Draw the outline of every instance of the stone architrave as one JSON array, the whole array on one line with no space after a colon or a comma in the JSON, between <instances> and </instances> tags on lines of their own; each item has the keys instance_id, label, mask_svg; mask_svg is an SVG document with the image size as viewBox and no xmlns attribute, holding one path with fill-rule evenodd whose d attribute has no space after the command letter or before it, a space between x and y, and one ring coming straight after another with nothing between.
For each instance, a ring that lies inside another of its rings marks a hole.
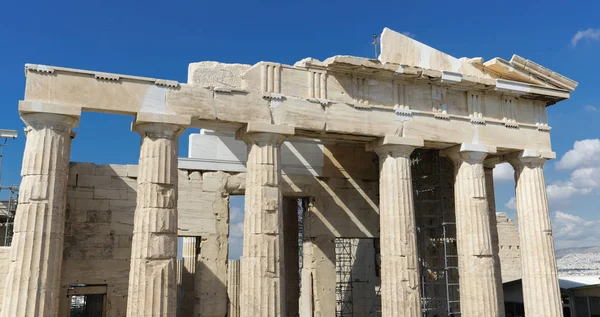
<instances>
[{"instance_id":1,"label":"stone architrave","mask_svg":"<svg viewBox=\"0 0 600 317\"><path fill-rule=\"evenodd\" d=\"M237 133L246 143L248 148L247 175L246 179L243 254L241 258L240 303L240 317L284 317L286 312L285 305L285 286L283 238L282 230L283 226L283 212L281 188L281 160L280 155L281 145L288 135L294 135L294 127L250 123L242 130Z\"/></svg>"},{"instance_id":2,"label":"stone architrave","mask_svg":"<svg viewBox=\"0 0 600 317\"><path fill-rule=\"evenodd\" d=\"M410 154L418 147L423 147L424 143L422 139L405 138L389 135L368 145L379 155L380 175L379 185L380 189L380 226L381 260L381 290L382 312L381 316L385 317L406 316L421 316L420 276L418 260L414 203L413 197Z\"/></svg>"},{"instance_id":3,"label":"stone architrave","mask_svg":"<svg viewBox=\"0 0 600 317\"><path fill-rule=\"evenodd\" d=\"M190 122L190 118L154 115L141 113L137 117L133 127L141 136L141 145L138 171L137 204L135 213L128 295L127 317L172 317L176 316L177 296L177 200L178 176L177 169L178 137Z\"/></svg>"},{"instance_id":4,"label":"stone architrave","mask_svg":"<svg viewBox=\"0 0 600 317\"><path fill-rule=\"evenodd\" d=\"M22 178L18 206L15 219L13 243L11 247L10 260L1 317L36 317L41 316L56 317L58 313L64 234L66 203L66 197L72 130L79 122L79 113L64 114L48 113L27 113L20 116L27 125L26 133L27 137L21 173Z\"/></svg>"},{"instance_id":5,"label":"stone architrave","mask_svg":"<svg viewBox=\"0 0 600 317\"><path fill-rule=\"evenodd\" d=\"M563 317L561 295L558 280L557 265L554 250L554 246L543 167L546 161L555 157L555 153L526 150L516 155L510 156L509 162L515 170L517 215L519 223L519 230L522 267L522 282L525 311L525 316L538 317Z\"/></svg>"},{"instance_id":6,"label":"stone architrave","mask_svg":"<svg viewBox=\"0 0 600 317\"><path fill-rule=\"evenodd\" d=\"M455 167L455 182L454 186L455 196L456 230L459 267L460 301L461 317L499 317L499 313L497 296L498 282L495 276L494 262L490 224L489 206L487 200L485 175L483 162L487 155L496 151L493 147L475 144L463 144L443 151L442 154L452 159Z\"/></svg>"},{"instance_id":7,"label":"stone architrave","mask_svg":"<svg viewBox=\"0 0 600 317\"><path fill-rule=\"evenodd\" d=\"M501 263L499 255L499 241L497 223L495 193L493 174L494 164L485 163L484 167L486 184L486 191L489 209L490 227L494 265L494 274L496 281L498 305L499 317L504 317L505 315L504 297L502 279Z\"/></svg>"}]
</instances>

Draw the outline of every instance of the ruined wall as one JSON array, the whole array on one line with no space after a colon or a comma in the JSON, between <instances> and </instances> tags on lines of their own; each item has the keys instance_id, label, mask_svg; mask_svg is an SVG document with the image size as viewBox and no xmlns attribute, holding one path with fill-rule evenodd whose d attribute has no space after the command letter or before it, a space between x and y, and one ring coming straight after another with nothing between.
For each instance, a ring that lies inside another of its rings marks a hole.
<instances>
[{"instance_id":1,"label":"ruined wall","mask_svg":"<svg viewBox=\"0 0 600 317\"><path fill-rule=\"evenodd\" d=\"M65 315L70 306L66 294L69 284L107 284L107 317L124 316L126 312L127 296L134 214L136 205L137 169L136 165L96 165L89 163L71 163L67 199L68 203L65 227L65 243L62 276L61 314ZM228 220L228 197L223 193L222 172L209 172L202 174L197 171L179 170L179 236L199 236L202 240L196 279L208 288L197 292L197 309L205 316L224 316L227 302L226 287L226 275Z\"/></svg>"},{"instance_id":2,"label":"ruined wall","mask_svg":"<svg viewBox=\"0 0 600 317\"><path fill-rule=\"evenodd\" d=\"M196 306L195 310L201 317L225 317L228 308L227 279L229 216L229 197L225 190L225 187L229 174L222 172L192 171L179 169L179 194L178 205L180 230L179 236L200 236L200 250L196 267L195 280Z\"/></svg>"},{"instance_id":3,"label":"ruined wall","mask_svg":"<svg viewBox=\"0 0 600 317\"><path fill-rule=\"evenodd\" d=\"M126 310L129 267L133 226L133 216L136 204L136 167L124 165L96 165L89 163L71 163L68 186L60 303L60 316L67 316L70 304L67 292L70 284L103 284L107 286L107 317L126 315Z\"/></svg>"},{"instance_id":4,"label":"ruined wall","mask_svg":"<svg viewBox=\"0 0 600 317\"><path fill-rule=\"evenodd\" d=\"M133 165L97 165L86 163L72 163L70 172L63 272L63 293L61 307L63 312L69 309L66 293L69 284L107 284L107 317L125 315L131 241L136 200L137 168ZM283 195L287 197L312 197L305 218L305 240L310 246L316 254L329 254L327 258L315 259L309 256L305 260L314 262L306 268L313 272L315 293L319 299L317 308L326 312L323 316L331 315L335 310L335 254L332 241L336 237L377 237L379 224L377 203L378 199L378 184L376 180L363 180L365 170L341 169L337 167L339 177L320 178L304 175L284 175ZM229 194L243 194L245 189L245 173L237 173L179 170L179 235L200 237L200 249L196 271L196 312L203 317L225 316L227 309L227 242L229 226L228 209ZM368 261L369 265L373 266L374 261Z\"/></svg>"},{"instance_id":5,"label":"ruined wall","mask_svg":"<svg viewBox=\"0 0 600 317\"><path fill-rule=\"evenodd\" d=\"M522 278L521 263L520 242L518 230L514 221L507 217L506 213L497 213L497 221L499 241L499 255L501 263L502 281L505 283Z\"/></svg>"}]
</instances>

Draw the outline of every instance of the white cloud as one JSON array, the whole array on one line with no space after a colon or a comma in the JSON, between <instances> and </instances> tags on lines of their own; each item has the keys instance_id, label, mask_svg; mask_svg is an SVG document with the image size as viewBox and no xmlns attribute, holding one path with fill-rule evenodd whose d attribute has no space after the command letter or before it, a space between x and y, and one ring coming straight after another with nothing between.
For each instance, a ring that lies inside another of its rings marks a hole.
<instances>
[{"instance_id":1,"label":"white cloud","mask_svg":"<svg viewBox=\"0 0 600 317\"><path fill-rule=\"evenodd\" d=\"M238 223L234 223L230 224L230 237L237 238L243 238L244 230L244 226L243 222L236 222Z\"/></svg>"},{"instance_id":2,"label":"white cloud","mask_svg":"<svg viewBox=\"0 0 600 317\"><path fill-rule=\"evenodd\" d=\"M597 108L596 107L591 105L588 105L584 107L584 110L592 112L597 111Z\"/></svg>"},{"instance_id":3,"label":"white cloud","mask_svg":"<svg viewBox=\"0 0 600 317\"><path fill-rule=\"evenodd\" d=\"M229 259L240 259L243 249L243 239L239 238L231 238L230 236L229 241Z\"/></svg>"},{"instance_id":4,"label":"white cloud","mask_svg":"<svg viewBox=\"0 0 600 317\"><path fill-rule=\"evenodd\" d=\"M236 198L230 206L230 216L229 241L229 259L239 259L242 253L243 246L244 226L244 212L243 208L244 204L243 200L238 199Z\"/></svg>"},{"instance_id":5,"label":"white cloud","mask_svg":"<svg viewBox=\"0 0 600 317\"><path fill-rule=\"evenodd\" d=\"M573 169L568 179L564 180L556 181L547 186L548 197L550 201L559 201L566 200L575 196L586 195L594 192L600 189L600 139L585 139L587 140L576 141L572 149L565 153L555 166L559 169Z\"/></svg>"},{"instance_id":6,"label":"white cloud","mask_svg":"<svg viewBox=\"0 0 600 317\"><path fill-rule=\"evenodd\" d=\"M575 215L559 211L556 211L553 221L553 233L556 243L556 248L558 249L570 247L574 247L593 244L600 244L600 230L596 230L600 225L600 221L587 220Z\"/></svg>"},{"instance_id":7,"label":"white cloud","mask_svg":"<svg viewBox=\"0 0 600 317\"><path fill-rule=\"evenodd\" d=\"M600 40L600 29L594 29L590 28L582 31L578 31L573 37L571 41L572 46L575 47L580 41L584 39L589 40Z\"/></svg>"},{"instance_id":8,"label":"white cloud","mask_svg":"<svg viewBox=\"0 0 600 317\"><path fill-rule=\"evenodd\" d=\"M600 139L585 139L587 140L576 141L573 148L566 153L556 164L557 168L562 169L571 169L581 167L600 166Z\"/></svg>"},{"instance_id":9,"label":"white cloud","mask_svg":"<svg viewBox=\"0 0 600 317\"><path fill-rule=\"evenodd\" d=\"M243 225L243 218L242 221L233 223L230 224L230 233L228 241L229 243L229 259L239 259L242 253L243 247L243 238L244 234Z\"/></svg>"},{"instance_id":10,"label":"white cloud","mask_svg":"<svg viewBox=\"0 0 600 317\"><path fill-rule=\"evenodd\" d=\"M406 36L414 39L416 36L417 35L411 32L407 31L406 32L402 32L402 34Z\"/></svg>"},{"instance_id":11,"label":"white cloud","mask_svg":"<svg viewBox=\"0 0 600 317\"><path fill-rule=\"evenodd\" d=\"M513 197L506 203L505 202L505 207L508 209L512 210L516 210L516 199L517 198Z\"/></svg>"},{"instance_id":12,"label":"white cloud","mask_svg":"<svg viewBox=\"0 0 600 317\"><path fill-rule=\"evenodd\" d=\"M572 196L589 194L592 189L586 188L580 188L576 186L572 181L568 181L566 182L557 182L547 186L546 190L547 190L548 199L551 201L556 201L565 200L571 198Z\"/></svg>"},{"instance_id":13,"label":"white cloud","mask_svg":"<svg viewBox=\"0 0 600 317\"><path fill-rule=\"evenodd\" d=\"M232 207L230 210L230 222L236 222L242 220L243 222L244 216L243 212L240 208L236 207Z\"/></svg>"},{"instance_id":14,"label":"white cloud","mask_svg":"<svg viewBox=\"0 0 600 317\"><path fill-rule=\"evenodd\" d=\"M496 165L496 166L493 171L493 174L494 180L499 181L503 181L514 180L514 170L512 166L508 163L503 163Z\"/></svg>"}]
</instances>

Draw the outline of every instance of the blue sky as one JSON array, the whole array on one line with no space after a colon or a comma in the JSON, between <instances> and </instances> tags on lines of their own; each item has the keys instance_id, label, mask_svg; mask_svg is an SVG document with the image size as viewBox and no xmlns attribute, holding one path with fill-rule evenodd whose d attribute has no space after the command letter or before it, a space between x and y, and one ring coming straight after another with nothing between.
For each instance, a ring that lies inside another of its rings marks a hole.
<instances>
[{"instance_id":1,"label":"blue sky","mask_svg":"<svg viewBox=\"0 0 600 317\"><path fill-rule=\"evenodd\" d=\"M558 246L598 244L600 235L595 229L600 223L599 205L600 171L600 138L600 97L597 93L600 49L600 24L597 17L600 7L599 1L517 1L489 2L481 1L441 2L434 4L430 1L391 2L345 1L134 1L23 1L3 1L0 10L0 128L20 130L20 137L5 148L2 184L18 183L20 164L25 140L17 111L17 101L22 99L25 79L23 69L24 63L36 63L187 81L187 63L206 60L252 64L263 59L290 64L309 56L322 60L333 55L373 56L372 35L386 27L409 34L419 41L457 57L482 57L486 60L498 56L509 60L514 52L578 81L580 85L570 99L548 109L554 147L559 159L546 165L547 182L554 190L551 206ZM137 163L139 136L129 131L130 117L85 113L82 118L71 156L72 161L92 161L98 163ZM506 205L514 195L514 181L505 180L507 173L499 173L497 184L497 209L514 217L514 211ZM197 132L190 129L181 139L180 156L187 156L187 134ZM561 158L580 140L586 140L562 163Z\"/></svg>"}]
</instances>

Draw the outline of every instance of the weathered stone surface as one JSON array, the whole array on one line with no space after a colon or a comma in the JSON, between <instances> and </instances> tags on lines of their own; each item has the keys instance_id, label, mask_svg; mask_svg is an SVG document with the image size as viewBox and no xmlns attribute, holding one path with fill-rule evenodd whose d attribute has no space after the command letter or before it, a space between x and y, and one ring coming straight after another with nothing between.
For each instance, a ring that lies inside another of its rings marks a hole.
<instances>
[{"instance_id":1,"label":"weathered stone surface","mask_svg":"<svg viewBox=\"0 0 600 317\"><path fill-rule=\"evenodd\" d=\"M418 142L414 145L397 137L393 142L378 142L374 150L379 154L380 174L380 206L381 276L381 290L382 312L381 316L385 317L400 316L421 316L420 271L418 263L418 257L411 171L411 160L410 156ZM421 139L420 146L424 145Z\"/></svg>"},{"instance_id":2,"label":"weathered stone surface","mask_svg":"<svg viewBox=\"0 0 600 317\"><path fill-rule=\"evenodd\" d=\"M466 59L458 59L428 46L400 33L385 28L381 36L381 54L378 59L384 63L391 63L418 67L427 69L431 69L454 72L478 77L489 78L493 77L472 65L473 61Z\"/></svg>"},{"instance_id":3,"label":"weathered stone surface","mask_svg":"<svg viewBox=\"0 0 600 317\"><path fill-rule=\"evenodd\" d=\"M494 188L493 171L494 166L484 166L487 199L489 212L491 241L492 245L492 253L494 264L494 273L497 296L499 317L505 317L504 295L502 279L502 273L501 262L499 252L500 247L499 244L498 228L497 224L495 192Z\"/></svg>"},{"instance_id":4,"label":"weathered stone surface","mask_svg":"<svg viewBox=\"0 0 600 317\"><path fill-rule=\"evenodd\" d=\"M503 283L517 280L522 278L522 269L519 231L514 221L507 217L506 213L497 213L496 215L498 232L499 254L501 265Z\"/></svg>"},{"instance_id":5,"label":"weathered stone surface","mask_svg":"<svg viewBox=\"0 0 600 317\"><path fill-rule=\"evenodd\" d=\"M320 316L327 317L331 317L335 316L336 302L336 260L334 237L316 237L304 239L303 244L303 260L302 277L303 277L301 297L304 299L300 302L303 304L300 310L305 313L302 317Z\"/></svg>"},{"instance_id":6,"label":"weathered stone surface","mask_svg":"<svg viewBox=\"0 0 600 317\"><path fill-rule=\"evenodd\" d=\"M21 192L14 227L14 234L1 317L18 317L57 316L63 252L63 237L65 229L65 219L66 197L70 150L71 146L71 129L78 124L78 118L59 114L32 113L22 115L22 119L27 125L27 139L23 161Z\"/></svg>"},{"instance_id":7,"label":"weathered stone surface","mask_svg":"<svg viewBox=\"0 0 600 317\"><path fill-rule=\"evenodd\" d=\"M523 295L526 316L541 317L562 317L563 315L554 247L546 189L543 171L543 166L547 159L535 151L525 151L514 156L509 161L515 170L517 212L519 223L519 232L521 248Z\"/></svg>"},{"instance_id":8,"label":"weathered stone surface","mask_svg":"<svg viewBox=\"0 0 600 317\"><path fill-rule=\"evenodd\" d=\"M461 316L468 317L500 316L498 305L497 292L500 281L496 279L494 265L489 208L486 191L486 182L483 161L490 151L488 147L477 145L463 145L446 150L444 154L451 158L455 167L455 181L454 185L455 197L456 230L459 264L460 302Z\"/></svg>"},{"instance_id":9,"label":"weathered stone surface","mask_svg":"<svg viewBox=\"0 0 600 317\"><path fill-rule=\"evenodd\" d=\"M284 317L286 312L285 299L284 250L284 243L282 231L283 223L282 197L280 187L281 173L280 150L281 145L285 139L285 135L268 133L256 133L244 134L244 139L248 145L248 156L246 186L243 253L241 260L240 309L240 316L245 317L263 316L268 317Z\"/></svg>"},{"instance_id":10,"label":"weathered stone surface","mask_svg":"<svg viewBox=\"0 0 600 317\"><path fill-rule=\"evenodd\" d=\"M240 290L240 260L230 260L228 263L228 292L229 302L228 317L240 317L240 306L239 302Z\"/></svg>"},{"instance_id":11,"label":"weathered stone surface","mask_svg":"<svg viewBox=\"0 0 600 317\"><path fill-rule=\"evenodd\" d=\"M177 295L176 279L177 231L177 162L178 136L185 129L178 125L159 123L140 123L134 126L142 138L140 153L137 190L138 196L134 222L127 310L127 317L163 317L176 315Z\"/></svg>"},{"instance_id":12,"label":"weathered stone surface","mask_svg":"<svg viewBox=\"0 0 600 317\"><path fill-rule=\"evenodd\" d=\"M190 63L188 69L188 84L196 86L226 89L242 89L242 74L252 66L244 64L223 64L218 62L204 61L205 62Z\"/></svg>"},{"instance_id":13,"label":"weathered stone surface","mask_svg":"<svg viewBox=\"0 0 600 317\"><path fill-rule=\"evenodd\" d=\"M197 251L199 242L196 237L183 237L183 248L182 252L183 262L183 269L181 282L182 296L181 300L179 302L179 309L181 316L197 316L195 301L196 296L195 291L195 280L196 266L198 259Z\"/></svg>"}]
</instances>

